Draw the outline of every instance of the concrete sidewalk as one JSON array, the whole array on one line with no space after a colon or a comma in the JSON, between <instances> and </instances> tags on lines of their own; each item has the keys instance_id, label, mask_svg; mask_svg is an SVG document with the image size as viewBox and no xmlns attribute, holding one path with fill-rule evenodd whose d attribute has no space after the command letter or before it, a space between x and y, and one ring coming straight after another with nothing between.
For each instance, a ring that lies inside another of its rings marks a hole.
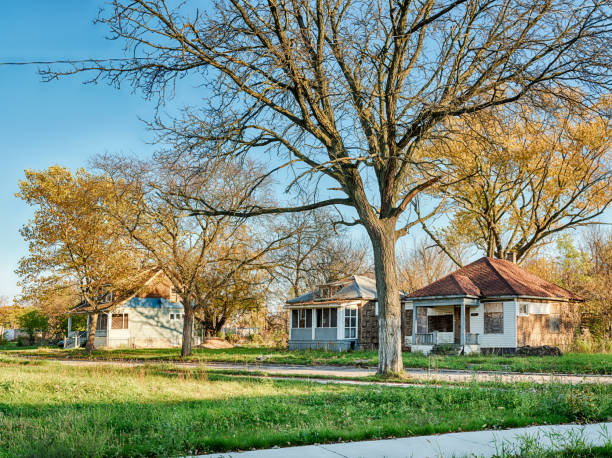
<instances>
[{"instance_id":1,"label":"concrete sidewalk","mask_svg":"<svg viewBox=\"0 0 612 458\"><path fill-rule=\"evenodd\" d=\"M612 442L612 422L587 425L562 425L540 426L503 430L451 433L439 435L412 437L396 439L354 442L281 448L254 451L201 455L207 457L238 458L357 458L452 457L486 457L499 456L504 452L510 455L519 454L521 439L525 437L534 438L544 448L550 450L562 450L572 443L572 439L580 438L587 445L603 445Z\"/></svg>"}]
</instances>

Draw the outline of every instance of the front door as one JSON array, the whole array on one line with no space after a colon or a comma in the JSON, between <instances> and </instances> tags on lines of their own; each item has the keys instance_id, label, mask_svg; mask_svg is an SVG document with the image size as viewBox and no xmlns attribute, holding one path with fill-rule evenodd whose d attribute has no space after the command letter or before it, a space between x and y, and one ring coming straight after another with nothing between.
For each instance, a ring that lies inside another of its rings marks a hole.
<instances>
[{"instance_id":1,"label":"front door","mask_svg":"<svg viewBox=\"0 0 612 458\"><path fill-rule=\"evenodd\" d=\"M455 344L460 344L461 316L461 306L454 306L454 340ZM466 307L466 333L470 333L470 311L469 307Z\"/></svg>"}]
</instances>

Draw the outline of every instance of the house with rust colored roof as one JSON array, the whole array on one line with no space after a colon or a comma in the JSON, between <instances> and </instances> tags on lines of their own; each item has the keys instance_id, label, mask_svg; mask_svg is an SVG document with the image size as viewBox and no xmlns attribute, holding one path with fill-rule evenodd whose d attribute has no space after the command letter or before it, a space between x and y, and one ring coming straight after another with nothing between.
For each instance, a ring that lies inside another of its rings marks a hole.
<instances>
[{"instance_id":1,"label":"house with rust colored roof","mask_svg":"<svg viewBox=\"0 0 612 458\"><path fill-rule=\"evenodd\" d=\"M575 304L583 300L576 295L529 272L512 262L493 258L484 257L410 294L404 306L404 345L412 350L427 353L437 344L455 344L461 346L465 353L477 352L506 354L515 352L518 347L550 345L567 348L572 341L580 322Z\"/></svg>"},{"instance_id":2,"label":"house with rust colored roof","mask_svg":"<svg viewBox=\"0 0 612 458\"><path fill-rule=\"evenodd\" d=\"M484 257L410 294L401 294L403 350L429 353L436 345L447 344L455 346L464 353L491 352L503 354L514 353L518 347L550 345L566 349L571 343L581 322L574 306L583 299L574 294L535 275L508 261ZM340 351L350 349L375 349L378 345L378 309L375 280L362 276L353 276L339 281L319 286L309 293L286 301L285 307L290 313L289 349L304 349L321 348Z\"/></svg>"}]
</instances>

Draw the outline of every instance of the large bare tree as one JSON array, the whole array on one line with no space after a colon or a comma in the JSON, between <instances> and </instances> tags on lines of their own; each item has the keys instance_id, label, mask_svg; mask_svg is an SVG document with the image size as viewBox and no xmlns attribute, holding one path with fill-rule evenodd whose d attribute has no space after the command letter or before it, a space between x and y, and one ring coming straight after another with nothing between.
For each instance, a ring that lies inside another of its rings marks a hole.
<instances>
[{"instance_id":1,"label":"large bare tree","mask_svg":"<svg viewBox=\"0 0 612 458\"><path fill-rule=\"evenodd\" d=\"M244 272L261 268L262 260L268 251L282 246L280 242L292 234L286 234L279 238L269 237L258 237L247 227L245 219L195 214L185 209L192 199L204 199L209 202L222 201L224 205L230 205L231 201L243 203L242 187L247 179L245 170L226 164L204 174L194 174L189 166L181 162L170 163L151 161L139 161L133 158L106 155L97 158L93 163L113 185L112 192L105 201L106 214L110 216L148 257L163 271L180 297L184 310L181 356L191 356L194 319L199 314L205 314L207 307L211 307L215 299L231 281Z\"/></svg>"},{"instance_id":2,"label":"large bare tree","mask_svg":"<svg viewBox=\"0 0 612 458\"><path fill-rule=\"evenodd\" d=\"M588 93L610 86L610 0L546 0L539 2L519 0L409 0L374 2L367 0L215 0L206 11L199 10L196 2L173 2L162 0L114 0L98 19L126 46L126 59L106 61L101 60L44 73L49 78L82 71L94 71L93 80L105 77L117 84L125 80L149 96L166 97L178 79L189 75L206 85L208 98L201 106L187 111L182 119L162 127L178 149L207 163L221 156L255 157L267 166L266 177L276 173L290 182L288 187L312 191L307 205L246 206L238 211L204 204L193 210L203 213L242 216L309 210L325 206L343 207L347 224L361 224L366 229L373 247L379 303L379 373L402 371L401 346L401 314L395 262L395 241L407 232L405 212L413 198L442 177L420 174L416 151L443 128L445 120L549 91L554 84L564 86L566 95L578 88Z\"/></svg>"},{"instance_id":3,"label":"large bare tree","mask_svg":"<svg viewBox=\"0 0 612 458\"><path fill-rule=\"evenodd\" d=\"M349 275L366 273L371 268L368 255L364 247L360 247L349 235L346 228L340 228L334 227L334 215L326 209L318 209L307 212L287 214L277 219L279 232L292 234L284 249L273 251L269 257L273 268L272 274L282 297L286 299L287 289L292 296L299 296L316 285L338 280Z\"/></svg>"}]
</instances>

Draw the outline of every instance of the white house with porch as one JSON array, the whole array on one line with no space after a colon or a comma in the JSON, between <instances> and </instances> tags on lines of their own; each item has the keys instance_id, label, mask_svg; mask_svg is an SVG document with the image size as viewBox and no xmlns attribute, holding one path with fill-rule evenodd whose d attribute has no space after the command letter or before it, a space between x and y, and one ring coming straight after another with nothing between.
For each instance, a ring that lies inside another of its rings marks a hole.
<instances>
[{"instance_id":1,"label":"white house with porch","mask_svg":"<svg viewBox=\"0 0 612 458\"><path fill-rule=\"evenodd\" d=\"M408 295L404 308L404 321L405 325L404 346L414 351L429 353L435 345L446 344L458 345L465 354L476 352L505 354L515 352L518 347L547 345L568 346L580 323L573 305L582 300L578 296L523 269L513 262L492 258L484 257Z\"/></svg>"},{"instance_id":2,"label":"white house with porch","mask_svg":"<svg viewBox=\"0 0 612 458\"><path fill-rule=\"evenodd\" d=\"M182 340L184 309L168 278L158 269L143 272L141 281L134 282L140 286L122 298L115 298L110 292L108 300L97 314L96 330L94 344L96 348L136 347L140 348L144 347L159 348L181 346ZM72 331L72 320L69 316L68 327L68 336L64 344L66 348L73 348L83 344L87 333ZM86 314L88 318L88 326L93 311L87 303L83 302L70 311L71 315ZM199 345L201 337L194 335L194 345Z\"/></svg>"}]
</instances>

